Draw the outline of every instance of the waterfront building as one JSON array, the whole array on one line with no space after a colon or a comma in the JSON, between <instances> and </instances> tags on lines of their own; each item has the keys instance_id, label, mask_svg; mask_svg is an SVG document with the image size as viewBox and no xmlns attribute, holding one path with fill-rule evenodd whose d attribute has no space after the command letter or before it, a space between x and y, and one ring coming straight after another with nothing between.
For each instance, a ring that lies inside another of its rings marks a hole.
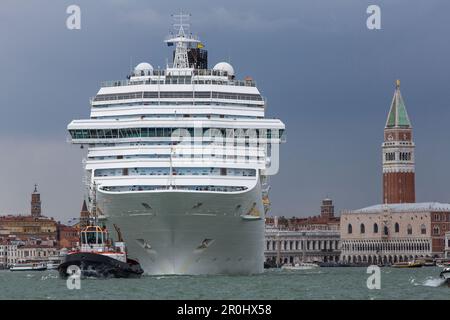
<instances>
[{"instance_id":1,"label":"waterfront building","mask_svg":"<svg viewBox=\"0 0 450 320\"><path fill-rule=\"evenodd\" d=\"M303 218L266 217L265 248L265 262L280 263L311 262L338 262L340 257L340 240L339 217L334 217L334 206L331 199L327 198L322 201L320 215Z\"/></svg>"},{"instance_id":2,"label":"waterfront building","mask_svg":"<svg viewBox=\"0 0 450 320\"><path fill-rule=\"evenodd\" d=\"M10 241L6 246L6 260L5 258L6 264L3 266L6 268L15 263L17 263L18 256L17 249L20 246L18 245L23 245L23 242L13 240L15 241Z\"/></svg>"},{"instance_id":3,"label":"waterfront building","mask_svg":"<svg viewBox=\"0 0 450 320\"><path fill-rule=\"evenodd\" d=\"M26 244L20 241L14 241L3 245L5 247L4 251L5 257L1 260L4 264L0 267L7 268L14 264L40 262L46 262L50 260L58 257L60 252L55 246L47 245Z\"/></svg>"},{"instance_id":4,"label":"waterfront building","mask_svg":"<svg viewBox=\"0 0 450 320\"><path fill-rule=\"evenodd\" d=\"M450 206L438 203L415 203L405 204L381 204L352 211L341 212L341 228L342 258L343 262L362 263L391 263L409 261L421 257L431 257L436 253L432 251L431 217L434 213L449 210Z\"/></svg>"},{"instance_id":5,"label":"waterfront building","mask_svg":"<svg viewBox=\"0 0 450 320\"><path fill-rule=\"evenodd\" d=\"M397 81L395 91L384 130L384 141L382 145L383 181L383 203L356 210L341 212L341 226L340 224L342 248L341 258L344 262L361 263L392 263L412 260L423 257L441 257L444 251L445 243L445 233L450 227L450 204L434 202L415 203L415 168L414 143L412 139L412 128L400 90L400 82Z\"/></svg>"},{"instance_id":6,"label":"waterfront building","mask_svg":"<svg viewBox=\"0 0 450 320\"><path fill-rule=\"evenodd\" d=\"M445 243L444 252L444 256L446 259L450 258L450 231L447 231L445 234Z\"/></svg>"},{"instance_id":7,"label":"waterfront building","mask_svg":"<svg viewBox=\"0 0 450 320\"><path fill-rule=\"evenodd\" d=\"M446 246L445 241L446 232L450 230L450 204L445 204L443 209L432 213L431 217L432 245L432 250L434 254L441 256L444 251Z\"/></svg>"},{"instance_id":8,"label":"waterfront building","mask_svg":"<svg viewBox=\"0 0 450 320\"><path fill-rule=\"evenodd\" d=\"M79 243L79 229L76 227L69 226L59 223L58 222L57 231L58 248L63 248L72 249L77 247Z\"/></svg>"},{"instance_id":9,"label":"waterfront building","mask_svg":"<svg viewBox=\"0 0 450 320\"><path fill-rule=\"evenodd\" d=\"M265 258L266 262L278 263L281 264L285 263L308 262L338 262L340 257L340 234L338 230L291 230L281 229L268 225L265 234Z\"/></svg>"},{"instance_id":10,"label":"waterfront building","mask_svg":"<svg viewBox=\"0 0 450 320\"><path fill-rule=\"evenodd\" d=\"M7 245L6 241L0 241L0 269L2 269L6 267L7 261Z\"/></svg>"}]
</instances>

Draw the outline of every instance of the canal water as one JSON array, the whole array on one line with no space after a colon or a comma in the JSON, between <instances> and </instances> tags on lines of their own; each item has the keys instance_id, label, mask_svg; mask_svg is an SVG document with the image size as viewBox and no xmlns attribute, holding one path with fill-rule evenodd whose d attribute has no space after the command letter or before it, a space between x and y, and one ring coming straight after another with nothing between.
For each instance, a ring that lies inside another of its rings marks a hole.
<instances>
[{"instance_id":1,"label":"canal water","mask_svg":"<svg viewBox=\"0 0 450 320\"><path fill-rule=\"evenodd\" d=\"M80 288L69 290L65 280L59 278L56 271L13 272L5 270L0 271L0 299L112 299L323 299L327 300L338 299L450 299L450 289L439 277L440 268L428 267L409 269L381 268L380 282L381 289L367 289L367 280L370 275L365 268L318 268L314 270L292 271L270 269L259 275L244 276L145 276L139 279L81 279Z\"/></svg>"}]
</instances>

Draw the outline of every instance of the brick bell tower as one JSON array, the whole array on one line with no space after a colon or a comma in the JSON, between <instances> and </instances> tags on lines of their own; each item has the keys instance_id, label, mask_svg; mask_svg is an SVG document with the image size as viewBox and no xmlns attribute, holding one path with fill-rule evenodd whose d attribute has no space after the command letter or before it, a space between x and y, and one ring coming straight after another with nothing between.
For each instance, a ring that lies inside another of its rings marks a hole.
<instances>
[{"instance_id":1,"label":"brick bell tower","mask_svg":"<svg viewBox=\"0 0 450 320\"><path fill-rule=\"evenodd\" d=\"M415 161L414 150L415 146L412 137L412 128L400 90L400 81L396 80L396 87L384 131L384 141L382 145L383 161L383 203L415 203Z\"/></svg>"},{"instance_id":2,"label":"brick bell tower","mask_svg":"<svg viewBox=\"0 0 450 320\"><path fill-rule=\"evenodd\" d=\"M33 192L31 196L31 216L36 217L40 217L41 215L41 206L40 193L38 193L37 186L36 184Z\"/></svg>"}]
</instances>

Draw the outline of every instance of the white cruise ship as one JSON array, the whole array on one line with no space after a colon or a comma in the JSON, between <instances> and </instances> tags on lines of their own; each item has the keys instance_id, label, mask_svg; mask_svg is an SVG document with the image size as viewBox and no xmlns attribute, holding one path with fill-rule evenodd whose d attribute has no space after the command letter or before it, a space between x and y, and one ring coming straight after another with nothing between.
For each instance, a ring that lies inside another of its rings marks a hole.
<instances>
[{"instance_id":1,"label":"white cruise ship","mask_svg":"<svg viewBox=\"0 0 450 320\"><path fill-rule=\"evenodd\" d=\"M146 274L250 274L263 272L263 262L265 213L269 204L267 197L267 176L277 173L279 143L284 140L284 125L279 119L264 119L266 103L250 76L241 81L236 79L233 67L228 62L219 62L210 70L207 65L207 52L198 38L189 33L186 14L175 15L180 21L174 25L176 30L164 42L173 49L172 62L164 69L154 69L150 63L139 63L127 80L105 82L91 102L90 120L73 120L68 126L70 141L88 149L85 164L87 198L91 209L95 206L98 217L111 230L114 223L120 227L128 248L129 256L138 259Z\"/></svg>"}]
</instances>

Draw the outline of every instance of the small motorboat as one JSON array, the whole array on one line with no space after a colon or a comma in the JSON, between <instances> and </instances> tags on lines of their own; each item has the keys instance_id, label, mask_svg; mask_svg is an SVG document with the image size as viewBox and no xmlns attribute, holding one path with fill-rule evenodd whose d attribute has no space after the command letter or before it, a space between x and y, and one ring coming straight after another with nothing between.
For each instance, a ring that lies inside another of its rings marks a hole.
<instances>
[{"instance_id":1,"label":"small motorboat","mask_svg":"<svg viewBox=\"0 0 450 320\"><path fill-rule=\"evenodd\" d=\"M15 264L10 267L9 270L12 271L43 271L47 270L47 267L45 263L18 263L20 264Z\"/></svg>"},{"instance_id":2,"label":"small motorboat","mask_svg":"<svg viewBox=\"0 0 450 320\"><path fill-rule=\"evenodd\" d=\"M71 252L67 254L63 263L59 265L58 270L61 277L66 278L72 274L75 269L70 266L75 266L79 268L81 278L82 277L115 278L123 278L140 277L144 272L137 261L128 258L125 246L119 230L116 225L114 225L119 236L119 240L112 245L112 242L108 235L106 228L95 225L93 226L88 226L80 232L80 237L81 249Z\"/></svg>"},{"instance_id":3,"label":"small motorboat","mask_svg":"<svg viewBox=\"0 0 450 320\"><path fill-rule=\"evenodd\" d=\"M309 270L314 269L319 267L319 265L312 263L296 263L294 264L285 264L280 268L283 270Z\"/></svg>"},{"instance_id":4,"label":"small motorboat","mask_svg":"<svg viewBox=\"0 0 450 320\"><path fill-rule=\"evenodd\" d=\"M49 262L46 264L47 270L57 270L60 264L60 263L53 262Z\"/></svg>"},{"instance_id":5,"label":"small motorboat","mask_svg":"<svg viewBox=\"0 0 450 320\"><path fill-rule=\"evenodd\" d=\"M441 268L450 267L450 261L448 260L436 260L436 266Z\"/></svg>"},{"instance_id":6,"label":"small motorboat","mask_svg":"<svg viewBox=\"0 0 450 320\"><path fill-rule=\"evenodd\" d=\"M415 261L411 261L407 262L401 262L395 263L391 266L394 268L415 268L422 267L423 265L422 263Z\"/></svg>"},{"instance_id":7,"label":"small motorboat","mask_svg":"<svg viewBox=\"0 0 450 320\"><path fill-rule=\"evenodd\" d=\"M450 267L446 267L441 271L440 276L440 278L445 279L447 283L450 281L448 281L450 278Z\"/></svg>"}]
</instances>

